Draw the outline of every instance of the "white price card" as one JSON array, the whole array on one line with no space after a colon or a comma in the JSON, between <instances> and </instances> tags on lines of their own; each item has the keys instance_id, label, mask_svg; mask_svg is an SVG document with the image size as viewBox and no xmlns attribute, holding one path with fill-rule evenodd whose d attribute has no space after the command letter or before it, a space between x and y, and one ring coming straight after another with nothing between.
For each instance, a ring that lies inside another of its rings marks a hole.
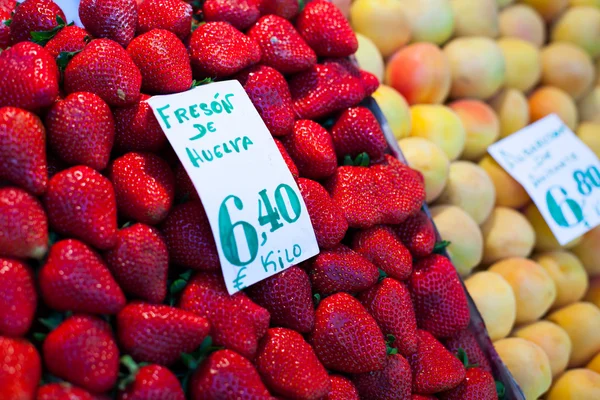
<instances>
[{"instance_id":1,"label":"white price card","mask_svg":"<svg viewBox=\"0 0 600 400\"><path fill-rule=\"evenodd\" d=\"M596 156L554 113L488 147L488 152L508 173L522 185L535 203L559 243L563 245L577 238L596 226L600 224L600 162Z\"/></svg>"},{"instance_id":2,"label":"white price card","mask_svg":"<svg viewBox=\"0 0 600 400\"><path fill-rule=\"evenodd\" d=\"M231 294L318 254L319 250L310 218L298 187L266 126L241 85L238 81L224 81L197 87L186 92L152 97L148 101L163 130L194 184L206 211L216 243L227 288Z\"/></svg>"}]
</instances>

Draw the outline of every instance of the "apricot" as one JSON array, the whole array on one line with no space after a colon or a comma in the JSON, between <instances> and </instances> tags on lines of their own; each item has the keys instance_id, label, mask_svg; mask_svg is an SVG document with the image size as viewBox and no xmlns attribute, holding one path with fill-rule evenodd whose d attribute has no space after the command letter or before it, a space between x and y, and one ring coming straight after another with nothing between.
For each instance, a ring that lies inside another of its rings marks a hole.
<instances>
[{"instance_id":1,"label":"apricot","mask_svg":"<svg viewBox=\"0 0 600 400\"><path fill-rule=\"evenodd\" d=\"M483 264L490 264L508 257L525 257L529 256L533 248L535 241L535 233L532 226L523 215L512 209L504 207L496 207L485 222L481 226L484 239L484 249Z\"/></svg>"},{"instance_id":2,"label":"apricot","mask_svg":"<svg viewBox=\"0 0 600 400\"><path fill-rule=\"evenodd\" d=\"M564 91L558 88L551 86L542 86L534 91L530 96L528 101L530 113L530 122L534 122L548 115L553 113L557 114L564 123L572 130L576 129L578 122L578 114L576 106L572 98Z\"/></svg>"},{"instance_id":3,"label":"apricot","mask_svg":"<svg viewBox=\"0 0 600 400\"><path fill-rule=\"evenodd\" d=\"M563 246L559 244L554 235L535 204L531 203L526 207L524 214L534 229L536 238L535 250L540 251L547 251L558 250L564 248L568 249L573 247L579 243L580 239L577 238Z\"/></svg>"},{"instance_id":4,"label":"apricot","mask_svg":"<svg viewBox=\"0 0 600 400\"><path fill-rule=\"evenodd\" d=\"M515 1L513 0L496 0L497 5L499 9L502 8L503 8L513 3Z\"/></svg>"},{"instance_id":5,"label":"apricot","mask_svg":"<svg viewBox=\"0 0 600 400\"><path fill-rule=\"evenodd\" d=\"M584 302L577 302L553 312L548 317L549 320L558 324L566 331L570 338L572 343L572 351L568 366L570 368L575 368L580 367L588 363L600 350L600 318L600 309L592 303Z\"/></svg>"},{"instance_id":6,"label":"apricot","mask_svg":"<svg viewBox=\"0 0 600 400\"><path fill-rule=\"evenodd\" d=\"M369 38L359 33L356 34L359 45L357 52L355 54L356 59L361 69L370 72L378 78L379 82L383 82L384 70L384 62L382 56L377 47Z\"/></svg>"},{"instance_id":7,"label":"apricot","mask_svg":"<svg viewBox=\"0 0 600 400\"><path fill-rule=\"evenodd\" d=\"M479 166L485 170L494 184L496 191L496 206L515 208L520 208L526 205L530 200L529 196L523 187L513 178L490 156L486 155L479 163Z\"/></svg>"},{"instance_id":8,"label":"apricot","mask_svg":"<svg viewBox=\"0 0 600 400\"><path fill-rule=\"evenodd\" d=\"M542 17L546 22L551 22L563 12L568 6L569 0L522 0L522 3L529 5L535 9Z\"/></svg>"},{"instance_id":9,"label":"apricot","mask_svg":"<svg viewBox=\"0 0 600 400\"><path fill-rule=\"evenodd\" d=\"M373 96L385 117L396 139L398 140L409 136L411 129L411 121L410 108L403 96L393 88L386 85L381 84Z\"/></svg>"},{"instance_id":10,"label":"apricot","mask_svg":"<svg viewBox=\"0 0 600 400\"><path fill-rule=\"evenodd\" d=\"M580 242L572 249L573 253L579 258L590 277L600 276L600 227L597 227L587 232L582 238Z\"/></svg>"},{"instance_id":11,"label":"apricot","mask_svg":"<svg viewBox=\"0 0 600 400\"><path fill-rule=\"evenodd\" d=\"M600 123L600 86L596 86L584 97L580 100L578 107L579 112L581 121L588 122L593 122Z\"/></svg>"},{"instance_id":12,"label":"apricot","mask_svg":"<svg viewBox=\"0 0 600 400\"><path fill-rule=\"evenodd\" d=\"M411 136L422 137L430 140L439 146L446 154L450 161L457 159L464 150L466 139L466 133L463 125L459 117L448 107L441 105L434 105L423 104L419 105L415 105L410 108L412 126L411 129Z\"/></svg>"},{"instance_id":13,"label":"apricot","mask_svg":"<svg viewBox=\"0 0 600 400\"><path fill-rule=\"evenodd\" d=\"M506 69L505 80L505 87L510 88L514 88L526 92L533 88L539 81L542 73L540 53L537 47L530 43L524 40L516 38L501 38L497 42L505 58Z\"/></svg>"},{"instance_id":14,"label":"apricot","mask_svg":"<svg viewBox=\"0 0 600 400\"><path fill-rule=\"evenodd\" d=\"M593 6L599 8L600 8L600 0L570 0L568 4L572 7L579 6Z\"/></svg>"},{"instance_id":15,"label":"apricot","mask_svg":"<svg viewBox=\"0 0 600 400\"><path fill-rule=\"evenodd\" d=\"M451 80L450 64L445 54L436 46L430 43L416 43L402 48L389 59L386 67L385 78L386 84L393 87L403 95L409 104L436 104L445 102L450 90Z\"/></svg>"},{"instance_id":16,"label":"apricot","mask_svg":"<svg viewBox=\"0 0 600 400\"><path fill-rule=\"evenodd\" d=\"M491 340L496 341L505 338L509 334L513 327L516 316L516 300L512 288L506 280L499 274L488 271L482 271L474 274L464 281L467 289L483 319Z\"/></svg>"},{"instance_id":17,"label":"apricot","mask_svg":"<svg viewBox=\"0 0 600 400\"><path fill-rule=\"evenodd\" d=\"M600 374L588 369L574 369L566 372L557 379L546 397L546 400L596 400L600 398Z\"/></svg>"},{"instance_id":18,"label":"apricot","mask_svg":"<svg viewBox=\"0 0 600 400\"><path fill-rule=\"evenodd\" d=\"M483 252L483 238L479 227L475 221L465 212L457 206L447 205L439 205L431 208L431 213L435 224L441 236L451 244L447 247L448 253L458 273L462 276L468 276L473 268L477 266L481 260Z\"/></svg>"},{"instance_id":19,"label":"apricot","mask_svg":"<svg viewBox=\"0 0 600 400\"><path fill-rule=\"evenodd\" d=\"M529 122L529 107L527 98L520 90L508 88L501 91L491 99L489 103L495 111L499 119L500 127L500 138L504 138L514 133L527 126Z\"/></svg>"},{"instance_id":20,"label":"apricot","mask_svg":"<svg viewBox=\"0 0 600 400\"><path fill-rule=\"evenodd\" d=\"M504 83L505 79L505 63L503 54L500 48L494 40L484 37L460 37L452 40L444 47L444 52L449 59L452 79L450 94L451 98L463 98L467 97L479 99L487 99L497 92Z\"/></svg>"},{"instance_id":21,"label":"apricot","mask_svg":"<svg viewBox=\"0 0 600 400\"><path fill-rule=\"evenodd\" d=\"M512 37L521 39L529 42L540 48L546 41L546 29L544 21L538 13L530 6L523 4L516 4L508 7L501 11L499 15L499 28L501 37Z\"/></svg>"},{"instance_id":22,"label":"apricot","mask_svg":"<svg viewBox=\"0 0 600 400\"><path fill-rule=\"evenodd\" d=\"M600 308L600 277L596 277L591 279L590 277L588 290L584 297L584 301L589 302Z\"/></svg>"},{"instance_id":23,"label":"apricot","mask_svg":"<svg viewBox=\"0 0 600 400\"><path fill-rule=\"evenodd\" d=\"M553 309L559 308L576 302L581 300L587 291L589 283L587 274L583 266L577 257L571 253L563 250L564 251L555 251L538 254L533 258L537 263L542 266L554 281L556 288L556 298L551 307Z\"/></svg>"},{"instance_id":24,"label":"apricot","mask_svg":"<svg viewBox=\"0 0 600 400\"><path fill-rule=\"evenodd\" d=\"M449 0L402 0L403 9L410 22L412 30L412 42L427 42L440 45L444 43L451 37L454 30L454 17L451 5Z\"/></svg>"},{"instance_id":25,"label":"apricot","mask_svg":"<svg viewBox=\"0 0 600 400\"><path fill-rule=\"evenodd\" d=\"M586 366L586 368L593 371L597 373L600 373L600 353L599 353L594 356L594 357Z\"/></svg>"},{"instance_id":26,"label":"apricot","mask_svg":"<svg viewBox=\"0 0 600 400\"><path fill-rule=\"evenodd\" d=\"M422 173L425 182L426 200L428 203L433 201L437 198L444 188L448 178L450 163L448 157L438 145L427 139L420 137L409 137L397 141L409 165Z\"/></svg>"},{"instance_id":27,"label":"apricot","mask_svg":"<svg viewBox=\"0 0 600 400\"><path fill-rule=\"evenodd\" d=\"M581 6L579 7L572 7L565 12L556 23L553 28L551 34L552 41L563 41L570 42L581 47L589 54L592 59L596 59L600 54L600 19L600 9L596 7Z\"/></svg>"},{"instance_id":28,"label":"apricot","mask_svg":"<svg viewBox=\"0 0 600 400\"><path fill-rule=\"evenodd\" d=\"M451 3L454 16L454 36L459 37L486 36L491 38L495 38L499 34L497 5L495 4L496 0L452 0Z\"/></svg>"},{"instance_id":29,"label":"apricot","mask_svg":"<svg viewBox=\"0 0 600 400\"><path fill-rule=\"evenodd\" d=\"M466 139L465 146L461 158L465 160L478 161L481 157L487 153L487 147L494 143L499 136L499 121L493 109L485 103L479 100L470 100L459 100L449 104L449 107L458 115L462 122L466 132Z\"/></svg>"},{"instance_id":30,"label":"apricot","mask_svg":"<svg viewBox=\"0 0 600 400\"><path fill-rule=\"evenodd\" d=\"M594 66L589 55L579 47L571 43L565 42L558 42L550 44L541 50L542 69L542 84L556 87L563 90L576 100L580 98L589 91L594 81Z\"/></svg>"}]
</instances>

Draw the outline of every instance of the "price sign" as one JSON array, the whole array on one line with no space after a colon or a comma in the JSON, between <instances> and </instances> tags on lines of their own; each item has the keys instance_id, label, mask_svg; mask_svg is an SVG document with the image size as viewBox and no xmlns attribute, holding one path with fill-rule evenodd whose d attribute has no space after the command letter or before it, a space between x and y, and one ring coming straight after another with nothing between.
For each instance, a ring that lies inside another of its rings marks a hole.
<instances>
[{"instance_id":1,"label":"price sign","mask_svg":"<svg viewBox=\"0 0 600 400\"><path fill-rule=\"evenodd\" d=\"M148 102L167 137L189 175L204 205L218 249L222 270L228 290L231 294L309 258L317 254L319 250L307 210L297 185L286 165L270 133L243 88L238 81L225 81L197 87L184 93L152 97Z\"/></svg>"},{"instance_id":2,"label":"price sign","mask_svg":"<svg viewBox=\"0 0 600 400\"><path fill-rule=\"evenodd\" d=\"M563 245L575 239L600 224L600 162L593 152L563 123L557 115L552 114L536 122L489 147L488 152L505 170L523 186L535 203L559 243Z\"/></svg>"}]
</instances>

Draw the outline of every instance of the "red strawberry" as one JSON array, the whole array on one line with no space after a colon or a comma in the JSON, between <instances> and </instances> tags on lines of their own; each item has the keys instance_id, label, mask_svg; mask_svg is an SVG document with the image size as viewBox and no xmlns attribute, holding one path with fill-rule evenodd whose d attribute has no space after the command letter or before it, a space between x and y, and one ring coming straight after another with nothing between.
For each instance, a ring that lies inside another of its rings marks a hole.
<instances>
[{"instance_id":1,"label":"red strawberry","mask_svg":"<svg viewBox=\"0 0 600 400\"><path fill-rule=\"evenodd\" d=\"M331 136L327 130L317 123L309 120L299 120L294 123L293 132L289 135L282 139L284 145L295 162L302 176L307 178L316 180L326 178L330 176L335 172L337 165L337 160Z\"/></svg>"},{"instance_id":2,"label":"red strawberry","mask_svg":"<svg viewBox=\"0 0 600 400\"><path fill-rule=\"evenodd\" d=\"M276 15L268 15L263 17L248 31L248 35L255 40L260 46L262 54L261 62L276 69L283 74L293 74L307 69L316 64L317 60L315 52L309 47L290 22L283 18Z\"/></svg>"},{"instance_id":3,"label":"red strawberry","mask_svg":"<svg viewBox=\"0 0 600 400\"><path fill-rule=\"evenodd\" d=\"M176 376L168 369L159 365L153 364L140 367L130 358L126 356L121 360L130 370L130 376L125 387L119 390L118 396L118 400L147 400L152 399L185 400L185 394Z\"/></svg>"},{"instance_id":4,"label":"red strawberry","mask_svg":"<svg viewBox=\"0 0 600 400\"><path fill-rule=\"evenodd\" d=\"M230 297L221 276L214 273L199 273L189 283L182 294L180 301L181 308L195 313L208 319L211 325L211 336L217 345L222 345L252 359L256 353L259 339L265 334L269 324L269 312L252 302L244 293L239 292Z\"/></svg>"},{"instance_id":5,"label":"red strawberry","mask_svg":"<svg viewBox=\"0 0 600 400\"><path fill-rule=\"evenodd\" d=\"M264 382L271 391L286 398L318 400L328 394L331 386L329 377L326 370L316 356L312 348L298 332L284 328L270 328L262 340L255 361L256 367Z\"/></svg>"},{"instance_id":6,"label":"red strawberry","mask_svg":"<svg viewBox=\"0 0 600 400\"><path fill-rule=\"evenodd\" d=\"M100 398L83 389L77 387L65 382L61 382L59 383L52 383L46 384L40 387L37 392L36 400L100 400Z\"/></svg>"},{"instance_id":7,"label":"red strawberry","mask_svg":"<svg viewBox=\"0 0 600 400\"><path fill-rule=\"evenodd\" d=\"M298 167L296 165L292 159L284 146L280 140L276 139L274 139L275 142L284 160L294 179L298 179L299 175Z\"/></svg>"},{"instance_id":8,"label":"red strawberry","mask_svg":"<svg viewBox=\"0 0 600 400\"><path fill-rule=\"evenodd\" d=\"M296 27L309 45L316 52L318 56L327 57L346 57L355 53L358 48L358 42L354 33L348 21L337 7L333 4L325 0L315 0L307 4L296 20Z\"/></svg>"},{"instance_id":9,"label":"red strawberry","mask_svg":"<svg viewBox=\"0 0 600 400\"><path fill-rule=\"evenodd\" d=\"M197 28L192 34L190 41L190 54L192 65L195 69L195 73L203 77L219 78L232 75L259 62L261 57L260 48L256 42L226 22L209 22Z\"/></svg>"},{"instance_id":10,"label":"red strawberry","mask_svg":"<svg viewBox=\"0 0 600 400\"><path fill-rule=\"evenodd\" d=\"M274 69L263 65L259 65L246 70L237 77L259 113L265 124L273 136L281 136L289 134L293 129L295 117L292 100L287 83L282 75Z\"/></svg>"},{"instance_id":11,"label":"red strawberry","mask_svg":"<svg viewBox=\"0 0 600 400\"><path fill-rule=\"evenodd\" d=\"M358 232L353 238L352 249L361 254L369 260L390 277L400 280L404 280L408 278L412 271L412 256L390 227L378 225Z\"/></svg>"},{"instance_id":12,"label":"red strawberry","mask_svg":"<svg viewBox=\"0 0 600 400\"><path fill-rule=\"evenodd\" d=\"M116 201L113 187L109 180L96 171L86 166L77 166L59 172L51 178L45 198L45 204L51 227L61 234L75 237L100 249L107 249L113 247L117 240L117 224Z\"/></svg>"},{"instance_id":13,"label":"red strawberry","mask_svg":"<svg viewBox=\"0 0 600 400\"><path fill-rule=\"evenodd\" d=\"M69 93L84 91L99 95L108 105L121 107L136 103L139 99L142 77L140 71L127 52L117 43L108 39L94 39L87 46L68 63L64 75L64 89Z\"/></svg>"},{"instance_id":14,"label":"red strawberry","mask_svg":"<svg viewBox=\"0 0 600 400\"><path fill-rule=\"evenodd\" d=\"M11 36L10 27L5 23L10 20L11 12L0 7L0 50L5 50L10 44Z\"/></svg>"},{"instance_id":15,"label":"red strawberry","mask_svg":"<svg viewBox=\"0 0 600 400\"><path fill-rule=\"evenodd\" d=\"M449 337L466 328L469 323L470 316L465 292L455 269L449 259L439 255L432 255L418 261L414 266L414 270L409 281L409 285L419 328L427 330L437 337Z\"/></svg>"},{"instance_id":16,"label":"red strawberry","mask_svg":"<svg viewBox=\"0 0 600 400\"><path fill-rule=\"evenodd\" d=\"M437 400L437 397L428 395L424 395L416 394L413 393L411 396L411 400Z\"/></svg>"},{"instance_id":17,"label":"red strawberry","mask_svg":"<svg viewBox=\"0 0 600 400\"><path fill-rule=\"evenodd\" d=\"M151 97L143 93L137 102L130 106L117 108L113 110L116 130L114 148L118 153L123 153L131 151L142 151L157 152L161 150L167 141L166 137L154 115L152 110L146 101Z\"/></svg>"},{"instance_id":18,"label":"red strawberry","mask_svg":"<svg viewBox=\"0 0 600 400\"><path fill-rule=\"evenodd\" d=\"M319 247L325 249L329 249L338 245L344 237L348 228L348 224L340 208L334 203L324 187L317 182L308 179L298 178L298 185L304 201L306 205Z\"/></svg>"},{"instance_id":19,"label":"red strawberry","mask_svg":"<svg viewBox=\"0 0 600 400\"><path fill-rule=\"evenodd\" d=\"M396 232L400 239L409 250L412 255L416 257L424 257L432 253L436 242L436 234L435 229L431 221L423 211L419 211L407 219L401 224L396 227Z\"/></svg>"},{"instance_id":20,"label":"red strawberry","mask_svg":"<svg viewBox=\"0 0 600 400\"><path fill-rule=\"evenodd\" d=\"M172 205L174 197L174 176L168 164L160 157L150 153L142 153L130 152L113 161L107 173L114 187L119 213L126 218L131 218L140 222L153 225L162 221L167 215Z\"/></svg>"},{"instance_id":21,"label":"red strawberry","mask_svg":"<svg viewBox=\"0 0 600 400\"><path fill-rule=\"evenodd\" d=\"M466 371L466 376L463 382L453 389L438 394L438 398L442 400L478 400L482 399L489 400L497 400L498 398L494 377L491 373L487 372L480 368L468 368Z\"/></svg>"},{"instance_id":22,"label":"red strawberry","mask_svg":"<svg viewBox=\"0 0 600 400\"><path fill-rule=\"evenodd\" d=\"M377 400L403 400L409 398L411 391L411 369L409 363L399 354L388 355L385 367L381 370L358 374L353 377L353 381L362 398Z\"/></svg>"},{"instance_id":23,"label":"red strawberry","mask_svg":"<svg viewBox=\"0 0 600 400\"><path fill-rule=\"evenodd\" d=\"M68 25L61 29L44 47L55 59L63 52L77 52L83 50L83 49L91 39L91 35L83 28L73 25Z\"/></svg>"},{"instance_id":24,"label":"red strawberry","mask_svg":"<svg viewBox=\"0 0 600 400\"><path fill-rule=\"evenodd\" d=\"M202 11L206 22L219 21L227 22L237 29L244 31L256 22L260 16L259 5L260 0L205 0L202 9Z\"/></svg>"},{"instance_id":25,"label":"red strawberry","mask_svg":"<svg viewBox=\"0 0 600 400\"><path fill-rule=\"evenodd\" d=\"M12 106L34 111L52 105L58 95L59 72L55 61L51 54L38 44L23 41L0 53L0 90L0 107Z\"/></svg>"},{"instance_id":26,"label":"red strawberry","mask_svg":"<svg viewBox=\"0 0 600 400\"><path fill-rule=\"evenodd\" d=\"M266 15L273 14L285 18L289 20L293 19L299 12L299 2L296 0L262 0L259 4L259 8L261 12L261 15Z\"/></svg>"},{"instance_id":27,"label":"red strawberry","mask_svg":"<svg viewBox=\"0 0 600 400\"><path fill-rule=\"evenodd\" d=\"M21 187L37 195L42 194L46 189L48 182L48 176L46 158L45 128L39 118L32 113L15 107L1 107L0 112L0 180L5 180Z\"/></svg>"},{"instance_id":28,"label":"red strawberry","mask_svg":"<svg viewBox=\"0 0 600 400\"><path fill-rule=\"evenodd\" d=\"M168 251L166 245L156 229L146 225L138 223L120 230L116 246L105 253L105 258L112 273L124 292L152 303L162 303L166 296L168 265Z\"/></svg>"},{"instance_id":29,"label":"red strawberry","mask_svg":"<svg viewBox=\"0 0 600 400\"><path fill-rule=\"evenodd\" d=\"M387 143L383 133L377 120L371 111L364 107L357 107L348 109L344 111L333 127L331 134L337 155L340 159L349 154L352 158L365 151L369 156L372 162L378 162L382 160L387 147Z\"/></svg>"},{"instance_id":30,"label":"red strawberry","mask_svg":"<svg viewBox=\"0 0 600 400\"><path fill-rule=\"evenodd\" d=\"M41 294L49 307L61 311L67 311L82 312L94 314L116 314L125 306L126 300L120 288L113 278L104 262L93 250L77 240L67 239L58 242L51 247L47 261L40 271L38 276Z\"/></svg>"},{"instance_id":31,"label":"red strawberry","mask_svg":"<svg viewBox=\"0 0 600 400\"><path fill-rule=\"evenodd\" d=\"M11 26L12 44L32 39L32 33L35 32L49 31L59 26L58 17L64 22L66 18L60 7L53 0L25 0L16 8L12 19Z\"/></svg>"},{"instance_id":32,"label":"red strawberry","mask_svg":"<svg viewBox=\"0 0 600 400\"><path fill-rule=\"evenodd\" d=\"M37 303L37 295L33 275L29 267L25 264L14 259L0 258L0 335L21 336L27 333L33 321Z\"/></svg>"},{"instance_id":33,"label":"red strawberry","mask_svg":"<svg viewBox=\"0 0 600 400\"><path fill-rule=\"evenodd\" d=\"M48 245L48 224L46 215L39 201L23 190L16 188L6 187L0 189L0 256L22 258L30 258L41 259L46 253Z\"/></svg>"},{"instance_id":34,"label":"red strawberry","mask_svg":"<svg viewBox=\"0 0 600 400\"><path fill-rule=\"evenodd\" d=\"M100 318L83 315L74 315L63 322L55 329L49 333L43 344L43 354L47 369L50 373L92 392L99 393L110 390L115 384L117 380L119 367L119 351L116 344L109 324Z\"/></svg>"},{"instance_id":35,"label":"red strawberry","mask_svg":"<svg viewBox=\"0 0 600 400\"><path fill-rule=\"evenodd\" d=\"M170 259L173 263L197 270L214 271L219 271L220 264L215 242L212 233L205 211L200 202L189 202L174 207L172 211L168 216L162 226L161 231L168 246Z\"/></svg>"},{"instance_id":36,"label":"red strawberry","mask_svg":"<svg viewBox=\"0 0 600 400\"><path fill-rule=\"evenodd\" d=\"M305 71L299 73L290 79L289 84L295 111L299 119L318 119L326 116L332 112L355 106L364 99L365 90L361 81L347 73L341 65L333 63L326 65L317 64Z\"/></svg>"},{"instance_id":37,"label":"red strawberry","mask_svg":"<svg viewBox=\"0 0 600 400\"><path fill-rule=\"evenodd\" d=\"M453 354L458 355L459 349L462 349L466 354L470 364L476 365L483 370L491 373L493 371L485 354L479 345L474 335L467 329L459 332L451 337L444 340L445 347Z\"/></svg>"},{"instance_id":38,"label":"red strawberry","mask_svg":"<svg viewBox=\"0 0 600 400\"><path fill-rule=\"evenodd\" d=\"M0 0L0 10L2 10L11 13L15 8L17 4L16 0Z\"/></svg>"},{"instance_id":39,"label":"red strawberry","mask_svg":"<svg viewBox=\"0 0 600 400\"><path fill-rule=\"evenodd\" d=\"M313 290L323 295L326 295L339 292L358 292L363 291L373 286L377 282L379 275L378 268L365 258L342 244L332 249L323 251L315 257L310 270L310 276L313 286Z\"/></svg>"},{"instance_id":40,"label":"red strawberry","mask_svg":"<svg viewBox=\"0 0 600 400\"><path fill-rule=\"evenodd\" d=\"M168 30L154 29L137 37L128 45L127 50L132 59L142 73L142 90L152 93L163 94L175 93L188 90L192 84L192 72L187 49L176 35Z\"/></svg>"},{"instance_id":41,"label":"red strawberry","mask_svg":"<svg viewBox=\"0 0 600 400\"><path fill-rule=\"evenodd\" d=\"M359 400L359 395L357 390L352 382L348 379L342 376L338 375L330 375L331 389L328 395L323 400Z\"/></svg>"},{"instance_id":42,"label":"red strawberry","mask_svg":"<svg viewBox=\"0 0 600 400\"><path fill-rule=\"evenodd\" d=\"M188 353L197 349L209 332L209 324L207 320L193 313L164 305L156 305L141 303L130 303L120 311L117 317L118 339L122 349L136 360L146 362L155 363L167 366L179 360L181 353Z\"/></svg>"},{"instance_id":43,"label":"red strawberry","mask_svg":"<svg viewBox=\"0 0 600 400\"><path fill-rule=\"evenodd\" d=\"M313 328L314 324L314 311L310 281L305 271L297 266L293 266L281 272L249 287L246 292L252 300L260 306L268 310L271 316L271 321L272 325L286 327L304 333L310 332Z\"/></svg>"},{"instance_id":44,"label":"red strawberry","mask_svg":"<svg viewBox=\"0 0 600 400\"><path fill-rule=\"evenodd\" d=\"M134 37L138 18L136 0L81 0L79 6L79 16L86 29L94 36L98 38L105 38L113 40L125 48Z\"/></svg>"},{"instance_id":45,"label":"red strawberry","mask_svg":"<svg viewBox=\"0 0 600 400\"><path fill-rule=\"evenodd\" d=\"M364 91L364 96L367 97L374 93L378 89L379 85L379 81L377 77L371 73L360 69L355 63L348 58L331 58L324 61L323 64L328 65L333 64L337 64L343 67L346 73L346 74L358 79L361 83Z\"/></svg>"},{"instance_id":46,"label":"red strawberry","mask_svg":"<svg viewBox=\"0 0 600 400\"><path fill-rule=\"evenodd\" d=\"M408 358L412 372L412 390L417 393L424 394L432 394L451 389L460 384L465 378L465 369L459 359L446 350L440 342L427 331L418 330L418 348L417 352Z\"/></svg>"},{"instance_id":47,"label":"red strawberry","mask_svg":"<svg viewBox=\"0 0 600 400\"><path fill-rule=\"evenodd\" d=\"M316 311L315 328L311 334L309 342L313 345L316 354L326 368L348 373L363 373L382 369L386 363L386 346L383 335L375 320L358 301L347 293L337 293L322 300Z\"/></svg>"},{"instance_id":48,"label":"red strawberry","mask_svg":"<svg viewBox=\"0 0 600 400\"><path fill-rule=\"evenodd\" d=\"M191 33L192 19L192 6L181 0L145 0L138 5L137 35L156 29L165 29L172 32L183 40Z\"/></svg>"},{"instance_id":49,"label":"red strawberry","mask_svg":"<svg viewBox=\"0 0 600 400\"><path fill-rule=\"evenodd\" d=\"M262 382L258 373L252 364L245 358L233 351L225 349L214 352L202 363L193 376L189 386L190 400L237 399L268 400L273 399Z\"/></svg>"},{"instance_id":50,"label":"red strawberry","mask_svg":"<svg viewBox=\"0 0 600 400\"><path fill-rule=\"evenodd\" d=\"M178 164L175 168L175 198L182 201L193 200L199 202L200 199L196 190L190 178L182 164L178 162Z\"/></svg>"},{"instance_id":51,"label":"red strawberry","mask_svg":"<svg viewBox=\"0 0 600 400\"><path fill-rule=\"evenodd\" d=\"M48 143L53 152L62 160L71 165L86 165L99 171L105 169L109 161L115 133L114 120L110 108L100 97L92 93L82 92L69 94L64 100L55 103L45 119L45 124L48 131Z\"/></svg>"},{"instance_id":52,"label":"red strawberry","mask_svg":"<svg viewBox=\"0 0 600 400\"><path fill-rule=\"evenodd\" d=\"M391 278L386 278L378 284L360 295L359 299L366 309L374 318L384 333L393 335L395 339L392 344L404 356L408 356L415 353L417 349L417 326L415 314L409 292L405 285Z\"/></svg>"},{"instance_id":53,"label":"red strawberry","mask_svg":"<svg viewBox=\"0 0 600 400\"><path fill-rule=\"evenodd\" d=\"M0 398L5 399L33 400L41 377L41 364L40 357L34 346L24 339L11 338L0 336L0 360L2 360L2 367L0 370Z\"/></svg>"}]
</instances>

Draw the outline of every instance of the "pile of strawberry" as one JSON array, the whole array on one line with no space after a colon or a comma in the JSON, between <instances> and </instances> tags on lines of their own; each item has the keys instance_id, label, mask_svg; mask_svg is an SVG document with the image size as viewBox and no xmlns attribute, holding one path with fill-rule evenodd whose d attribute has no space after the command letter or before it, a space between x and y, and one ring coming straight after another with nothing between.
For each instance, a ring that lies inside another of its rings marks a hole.
<instances>
[{"instance_id":1,"label":"pile of strawberry","mask_svg":"<svg viewBox=\"0 0 600 400\"><path fill-rule=\"evenodd\" d=\"M421 209L425 197L422 176L387 154L386 141L374 115L359 104L377 88L377 79L347 61L357 48L357 40L341 13L325 0L310 1L301 11L296 0L207 0L193 6L180 0L82 0L79 12L85 29L66 24L62 10L50 0L27 0L15 8L14 0L0 0L0 58L0 399L135 399L139 400L222 399L498 399L488 361L467 328L470 318L465 293L450 261L437 253L433 226ZM319 255L230 297L226 291L207 217L188 176L175 156L145 100L149 95L182 92L207 79L239 79L262 117L302 191L321 251Z\"/></svg>"}]
</instances>

